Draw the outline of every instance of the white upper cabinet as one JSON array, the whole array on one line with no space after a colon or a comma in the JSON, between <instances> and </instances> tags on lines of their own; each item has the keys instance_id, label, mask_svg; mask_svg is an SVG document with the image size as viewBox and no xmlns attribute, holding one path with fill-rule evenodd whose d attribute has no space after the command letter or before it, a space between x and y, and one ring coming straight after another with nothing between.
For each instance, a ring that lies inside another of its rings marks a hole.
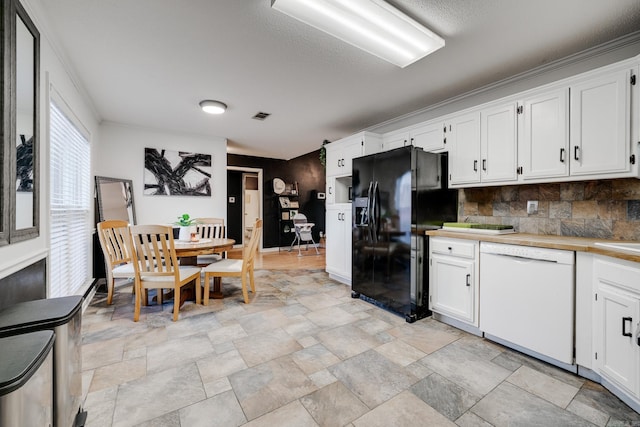
<instances>
[{"instance_id":1,"label":"white upper cabinet","mask_svg":"<svg viewBox=\"0 0 640 427\"><path fill-rule=\"evenodd\" d=\"M446 140L446 136L445 125L443 121L437 119L437 121L418 126L412 129L410 133L410 142L411 144L421 148L425 151L438 151L445 148Z\"/></svg>"},{"instance_id":2,"label":"white upper cabinet","mask_svg":"<svg viewBox=\"0 0 640 427\"><path fill-rule=\"evenodd\" d=\"M447 128L451 130L449 134L447 143L449 151L448 161L449 167L449 182L451 186L468 184L480 182L480 112L476 111L469 113L451 117L447 122Z\"/></svg>"},{"instance_id":3,"label":"white upper cabinet","mask_svg":"<svg viewBox=\"0 0 640 427\"><path fill-rule=\"evenodd\" d=\"M511 102L483 109L480 113L481 117L481 182L508 182L517 180L517 151L516 102Z\"/></svg>"},{"instance_id":4,"label":"white upper cabinet","mask_svg":"<svg viewBox=\"0 0 640 427\"><path fill-rule=\"evenodd\" d=\"M382 147L383 151L387 151L403 147L410 144L410 137L408 129L402 129L402 130L391 132L383 135L382 143Z\"/></svg>"},{"instance_id":5,"label":"white upper cabinet","mask_svg":"<svg viewBox=\"0 0 640 427\"><path fill-rule=\"evenodd\" d=\"M520 110L518 115L519 145L518 151L520 171L523 180L546 178L566 177L569 173L569 87L564 87L559 89L531 94L518 103Z\"/></svg>"},{"instance_id":6,"label":"white upper cabinet","mask_svg":"<svg viewBox=\"0 0 640 427\"><path fill-rule=\"evenodd\" d=\"M414 145L433 152L448 152L449 172L449 185L454 188L481 186L570 181L574 180L640 177L640 95L640 85L636 81L639 71L639 56L494 101L386 134L382 149L387 150L408 145Z\"/></svg>"},{"instance_id":7,"label":"white upper cabinet","mask_svg":"<svg viewBox=\"0 0 640 427\"><path fill-rule=\"evenodd\" d=\"M570 121L571 125L571 140L570 167L571 175L593 175L622 173L631 171L632 162L631 155L631 95L632 91L631 76L637 74L637 67L626 66L616 70L606 70L587 79L571 85Z\"/></svg>"},{"instance_id":8,"label":"white upper cabinet","mask_svg":"<svg viewBox=\"0 0 640 427\"><path fill-rule=\"evenodd\" d=\"M351 175L352 169L352 160L357 157L374 153L379 152L382 146L382 139L379 135L368 132L361 132L334 142L326 146L326 176L336 176Z\"/></svg>"},{"instance_id":9,"label":"white upper cabinet","mask_svg":"<svg viewBox=\"0 0 640 427\"><path fill-rule=\"evenodd\" d=\"M505 183L517 180L517 123L516 110L517 106L515 102L492 105L483 109L459 116L452 116L447 121L446 130L451 129L447 137L447 144L449 152L449 184L453 187L461 187L487 183Z\"/></svg>"},{"instance_id":10,"label":"white upper cabinet","mask_svg":"<svg viewBox=\"0 0 640 427\"><path fill-rule=\"evenodd\" d=\"M446 140L446 133L444 121L440 120L436 120L385 134L383 136L383 150L387 151L401 147L412 145L422 148L425 151L440 151L445 148Z\"/></svg>"}]
</instances>

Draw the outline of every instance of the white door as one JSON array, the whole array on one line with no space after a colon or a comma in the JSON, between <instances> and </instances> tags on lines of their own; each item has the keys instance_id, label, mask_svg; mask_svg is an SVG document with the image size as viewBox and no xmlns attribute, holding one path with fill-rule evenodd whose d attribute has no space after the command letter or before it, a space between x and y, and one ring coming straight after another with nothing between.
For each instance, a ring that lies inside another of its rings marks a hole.
<instances>
[{"instance_id":1,"label":"white door","mask_svg":"<svg viewBox=\"0 0 640 427\"><path fill-rule=\"evenodd\" d=\"M519 156L523 179L529 179L559 177L567 176L569 172L569 88L564 88L550 92L544 93L525 99L522 104L523 113L519 115L520 123Z\"/></svg>"},{"instance_id":2,"label":"white door","mask_svg":"<svg viewBox=\"0 0 640 427\"><path fill-rule=\"evenodd\" d=\"M516 120L516 103L511 103L482 110L481 117L481 182L493 182L497 181L504 182L517 180L517 143Z\"/></svg>"},{"instance_id":3,"label":"white door","mask_svg":"<svg viewBox=\"0 0 640 427\"><path fill-rule=\"evenodd\" d=\"M480 159L480 112L475 112L452 118L449 122L451 126L450 138L451 140L450 153L448 157L450 177L449 181L451 185L460 184L476 183L480 181L479 161Z\"/></svg>"},{"instance_id":4,"label":"white door","mask_svg":"<svg viewBox=\"0 0 640 427\"><path fill-rule=\"evenodd\" d=\"M426 151L431 151L443 149L445 147L444 128L445 126L443 122L437 120L437 122L418 127L411 131L411 144L422 148Z\"/></svg>"},{"instance_id":5,"label":"white door","mask_svg":"<svg viewBox=\"0 0 640 427\"><path fill-rule=\"evenodd\" d=\"M474 323L475 319L474 304L475 298L473 285L475 280L474 264L473 260L468 260L452 257L432 254L431 258L430 295L430 309L435 312L450 316L468 323Z\"/></svg>"},{"instance_id":6,"label":"white door","mask_svg":"<svg viewBox=\"0 0 640 427\"><path fill-rule=\"evenodd\" d=\"M260 198L258 188L258 174L243 174L243 192L244 196L243 215L243 242L246 244L250 238L253 226L256 220L260 215Z\"/></svg>"},{"instance_id":7,"label":"white door","mask_svg":"<svg viewBox=\"0 0 640 427\"><path fill-rule=\"evenodd\" d=\"M580 84L572 85L570 110L571 118L571 162L570 171L571 175L578 175L623 172L630 170L629 154L630 150L630 111L631 107L630 94L630 77L631 73L629 69L624 69L614 73L610 72Z\"/></svg>"},{"instance_id":8,"label":"white door","mask_svg":"<svg viewBox=\"0 0 640 427\"><path fill-rule=\"evenodd\" d=\"M600 336L596 338L598 352L596 362L600 368L600 374L606 377L636 395L639 391L639 366L638 347L636 341L636 337L640 312L640 299L625 293L600 281L598 285L598 299L596 307L596 315L602 323Z\"/></svg>"}]
</instances>

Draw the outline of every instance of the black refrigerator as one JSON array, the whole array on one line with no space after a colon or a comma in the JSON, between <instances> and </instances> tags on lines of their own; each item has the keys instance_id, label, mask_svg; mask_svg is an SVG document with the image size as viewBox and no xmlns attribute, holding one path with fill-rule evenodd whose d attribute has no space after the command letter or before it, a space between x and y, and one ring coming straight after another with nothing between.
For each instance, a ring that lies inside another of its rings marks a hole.
<instances>
[{"instance_id":1,"label":"black refrigerator","mask_svg":"<svg viewBox=\"0 0 640 427\"><path fill-rule=\"evenodd\" d=\"M352 297L366 300L405 317L408 323L432 314L428 309L428 253L424 230L440 228L443 222L457 221L457 190L448 190L447 185L447 167L446 154L428 153L419 148L410 146L353 159L352 186Z\"/></svg>"}]
</instances>

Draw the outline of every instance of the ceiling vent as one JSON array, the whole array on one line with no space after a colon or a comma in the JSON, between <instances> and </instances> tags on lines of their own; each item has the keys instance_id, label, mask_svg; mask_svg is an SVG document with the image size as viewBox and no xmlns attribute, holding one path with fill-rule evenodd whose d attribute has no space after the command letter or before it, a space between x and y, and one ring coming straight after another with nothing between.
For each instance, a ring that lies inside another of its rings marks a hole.
<instances>
[{"instance_id":1,"label":"ceiling vent","mask_svg":"<svg viewBox=\"0 0 640 427\"><path fill-rule=\"evenodd\" d=\"M263 121L264 120L269 116L270 116L270 113L261 112L257 112L252 118L254 119Z\"/></svg>"}]
</instances>

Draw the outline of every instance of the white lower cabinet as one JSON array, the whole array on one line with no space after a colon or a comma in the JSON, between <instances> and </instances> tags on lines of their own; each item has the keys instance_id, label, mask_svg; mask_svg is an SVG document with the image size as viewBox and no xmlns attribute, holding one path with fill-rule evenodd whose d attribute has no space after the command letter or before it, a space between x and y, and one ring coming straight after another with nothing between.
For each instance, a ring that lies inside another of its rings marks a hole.
<instances>
[{"instance_id":1,"label":"white lower cabinet","mask_svg":"<svg viewBox=\"0 0 640 427\"><path fill-rule=\"evenodd\" d=\"M335 204L326 206L326 270L330 276L347 284L351 285L351 264L352 254L351 245L352 241L351 226L351 204Z\"/></svg>"},{"instance_id":2,"label":"white lower cabinet","mask_svg":"<svg viewBox=\"0 0 640 427\"><path fill-rule=\"evenodd\" d=\"M593 315L594 347L593 364L600 376L618 389L612 392L623 391L623 399L630 397L634 401L628 402L637 409L640 405L640 268L637 264L613 258L597 256L594 261L594 306Z\"/></svg>"},{"instance_id":3,"label":"white lower cabinet","mask_svg":"<svg viewBox=\"0 0 640 427\"><path fill-rule=\"evenodd\" d=\"M429 307L433 312L445 315L473 326L478 327L478 292L479 288L478 267L479 255L478 257L479 243L475 241L435 237L431 237L429 241Z\"/></svg>"}]
</instances>

